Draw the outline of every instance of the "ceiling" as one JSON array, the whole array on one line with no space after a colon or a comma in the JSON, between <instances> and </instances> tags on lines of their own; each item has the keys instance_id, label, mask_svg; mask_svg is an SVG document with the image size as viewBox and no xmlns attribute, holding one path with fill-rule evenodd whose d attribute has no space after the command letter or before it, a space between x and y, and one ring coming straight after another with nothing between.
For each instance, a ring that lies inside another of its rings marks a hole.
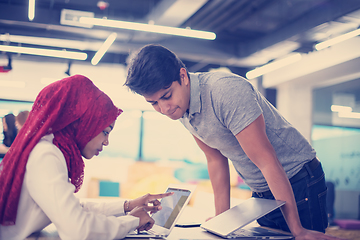
<instances>
[{"instance_id":1,"label":"ceiling","mask_svg":"<svg viewBox=\"0 0 360 240\"><path fill-rule=\"evenodd\" d=\"M306 53L314 51L314 44L335 36L357 29L360 23L360 0L354 0L110 0L106 1L108 6L101 10L98 0L36 0L35 18L30 22L27 15L29 0L0 0L0 44L11 45L21 44L9 41L9 36L17 35L74 40L83 44L80 51L77 45L50 47L57 49L64 49L87 52L88 56L86 61L90 62L92 57L107 37L113 32L117 32L117 39L100 62L117 63L125 63L128 56L131 52L148 43L158 43L168 47L179 55L190 71L206 71L211 68L226 67L241 75L251 69L293 52L299 52ZM159 34L134 31L95 26L90 28L61 24L61 14L64 9L91 12L97 18L105 17L109 19L146 23L150 21L155 24L215 32L217 36L215 40L203 40ZM14 55L14 58L35 59L27 55ZM21 43L22 46L41 47L37 45Z\"/></svg>"}]
</instances>

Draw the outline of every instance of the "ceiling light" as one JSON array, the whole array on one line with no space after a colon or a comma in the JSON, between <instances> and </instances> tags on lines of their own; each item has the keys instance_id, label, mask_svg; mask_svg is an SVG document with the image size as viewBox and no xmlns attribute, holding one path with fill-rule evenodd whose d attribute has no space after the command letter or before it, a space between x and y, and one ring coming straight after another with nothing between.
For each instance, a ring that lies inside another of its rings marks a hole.
<instances>
[{"instance_id":1,"label":"ceiling light","mask_svg":"<svg viewBox=\"0 0 360 240\"><path fill-rule=\"evenodd\" d=\"M301 60L301 56L302 57L300 53L296 53L284 58L270 63L254 69L246 73L246 78L249 79L253 79L257 77L261 76L272 71L279 69L285 66L289 65L298 61Z\"/></svg>"},{"instance_id":2,"label":"ceiling light","mask_svg":"<svg viewBox=\"0 0 360 240\"><path fill-rule=\"evenodd\" d=\"M0 82L0 86L2 87L6 87L21 88L25 88L26 85L25 82L21 81L13 81L5 80L1 80Z\"/></svg>"},{"instance_id":3,"label":"ceiling light","mask_svg":"<svg viewBox=\"0 0 360 240\"><path fill-rule=\"evenodd\" d=\"M87 58L87 54L82 52L77 52L61 50L54 50L46 49L32 48L26 47L12 46L0 45L0 51L10 52L19 53L25 54L42 56L53 57L69 59L80 60L86 60Z\"/></svg>"},{"instance_id":4,"label":"ceiling light","mask_svg":"<svg viewBox=\"0 0 360 240\"><path fill-rule=\"evenodd\" d=\"M38 37L26 36L3 34L4 35L0 35L0 41L19 43L29 44L34 45L48 46L62 48L70 48L75 49L84 50L89 47L87 42L81 41L63 39L49 38Z\"/></svg>"},{"instance_id":5,"label":"ceiling light","mask_svg":"<svg viewBox=\"0 0 360 240\"><path fill-rule=\"evenodd\" d=\"M334 105L331 106L331 111L334 112L352 112L352 108L348 106Z\"/></svg>"},{"instance_id":6,"label":"ceiling light","mask_svg":"<svg viewBox=\"0 0 360 240\"><path fill-rule=\"evenodd\" d=\"M94 25L84 24L80 23L79 20L80 17L94 17L94 13L92 12L82 11L67 9L63 9L61 10L60 23L63 25L68 25L87 28L92 28L93 26Z\"/></svg>"},{"instance_id":7,"label":"ceiling light","mask_svg":"<svg viewBox=\"0 0 360 240\"><path fill-rule=\"evenodd\" d=\"M91 61L92 65L97 65L98 63L116 39L117 35L116 33L113 33L109 35L109 36L105 41L98 51L96 53L92 59Z\"/></svg>"},{"instance_id":8,"label":"ceiling light","mask_svg":"<svg viewBox=\"0 0 360 240\"><path fill-rule=\"evenodd\" d=\"M328 47L344 41L357 36L360 35L360 29L357 29L355 30L342 35L336 37L322 42L315 45L315 49L319 51L320 50L324 49Z\"/></svg>"},{"instance_id":9,"label":"ceiling light","mask_svg":"<svg viewBox=\"0 0 360 240\"><path fill-rule=\"evenodd\" d=\"M332 105L331 107L331 111L334 112L338 112L338 117L343 118L347 118L360 119L360 113L358 112L352 112L352 107L339 105Z\"/></svg>"},{"instance_id":10,"label":"ceiling light","mask_svg":"<svg viewBox=\"0 0 360 240\"><path fill-rule=\"evenodd\" d=\"M34 18L35 14L35 0L29 0L28 11L28 17L31 22Z\"/></svg>"},{"instance_id":11,"label":"ceiling light","mask_svg":"<svg viewBox=\"0 0 360 240\"><path fill-rule=\"evenodd\" d=\"M121 21L104 19L96 18L84 17L80 17L79 22L82 23L108 27L124 29L140 31L172 35L187 37L203 39L209 40L213 40L216 38L216 34L212 32L208 32L204 31L187 29L171 27L167 26L155 25L140 23Z\"/></svg>"},{"instance_id":12,"label":"ceiling light","mask_svg":"<svg viewBox=\"0 0 360 240\"><path fill-rule=\"evenodd\" d=\"M347 118L360 119L360 113L358 112L340 112L339 111L338 116L342 118Z\"/></svg>"}]
</instances>

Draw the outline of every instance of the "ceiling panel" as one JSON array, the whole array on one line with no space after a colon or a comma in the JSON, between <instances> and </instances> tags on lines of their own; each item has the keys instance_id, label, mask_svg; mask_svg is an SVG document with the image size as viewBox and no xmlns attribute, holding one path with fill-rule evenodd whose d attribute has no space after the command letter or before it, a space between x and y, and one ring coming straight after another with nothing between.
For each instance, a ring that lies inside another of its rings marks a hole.
<instances>
[{"instance_id":1,"label":"ceiling panel","mask_svg":"<svg viewBox=\"0 0 360 240\"><path fill-rule=\"evenodd\" d=\"M21 35L74 40L97 44L104 41L111 32L118 32L118 38L107 54L119 57L104 57L103 61L117 61L121 59L125 59L130 52L148 43L156 43L163 44L179 54L183 60L196 65L199 61L203 67L197 70L206 70L215 65L237 69L241 72L254 68L294 51L305 52L313 51L313 45L319 41L357 28L360 23L359 17L360 1L356 0L212 0L133 0L129 1L111 0L105 2L109 5L104 9L100 9L98 0L37 0L34 20L30 22L27 16L28 1L16 0L0 0L0 34ZM177 25L182 28L189 27L193 29L212 31L217 34L217 38L213 41L139 32L102 27L84 28L60 24L61 13L62 9L67 9L94 13L95 17L144 23L151 21L172 26ZM297 49L290 48L274 54L275 46L287 45L292 40ZM89 62L97 49L90 48L85 50L89 56L87 60ZM3 40L0 44L18 45L19 44ZM265 52L271 52L269 56L264 57Z\"/></svg>"}]
</instances>

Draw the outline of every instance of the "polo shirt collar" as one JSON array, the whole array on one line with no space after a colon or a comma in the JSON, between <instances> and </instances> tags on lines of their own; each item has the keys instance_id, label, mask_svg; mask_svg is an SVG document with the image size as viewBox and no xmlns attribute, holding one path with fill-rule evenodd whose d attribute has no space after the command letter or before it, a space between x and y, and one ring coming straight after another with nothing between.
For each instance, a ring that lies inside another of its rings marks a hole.
<instances>
[{"instance_id":1,"label":"polo shirt collar","mask_svg":"<svg viewBox=\"0 0 360 240\"><path fill-rule=\"evenodd\" d=\"M196 113L200 113L201 109L200 92L199 85L199 81L198 74L193 73L189 73L190 77L190 99L189 116L193 116Z\"/></svg>"}]
</instances>

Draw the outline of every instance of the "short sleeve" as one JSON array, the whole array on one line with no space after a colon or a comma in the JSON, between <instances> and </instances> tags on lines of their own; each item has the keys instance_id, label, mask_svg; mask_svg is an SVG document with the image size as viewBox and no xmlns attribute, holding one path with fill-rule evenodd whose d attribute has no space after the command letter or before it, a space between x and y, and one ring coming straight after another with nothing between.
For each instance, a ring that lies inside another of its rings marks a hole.
<instances>
[{"instance_id":1,"label":"short sleeve","mask_svg":"<svg viewBox=\"0 0 360 240\"><path fill-rule=\"evenodd\" d=\"M211 95L213 107L216 115L223 125L231 131L235 135L236 135L249 125L262 114L262 110L259 104L258 99L259 96L253 85L249 82L241 77L232 76L230 77L224 77L217 80L212 86Z\"/></svg>"}]
</instances>

